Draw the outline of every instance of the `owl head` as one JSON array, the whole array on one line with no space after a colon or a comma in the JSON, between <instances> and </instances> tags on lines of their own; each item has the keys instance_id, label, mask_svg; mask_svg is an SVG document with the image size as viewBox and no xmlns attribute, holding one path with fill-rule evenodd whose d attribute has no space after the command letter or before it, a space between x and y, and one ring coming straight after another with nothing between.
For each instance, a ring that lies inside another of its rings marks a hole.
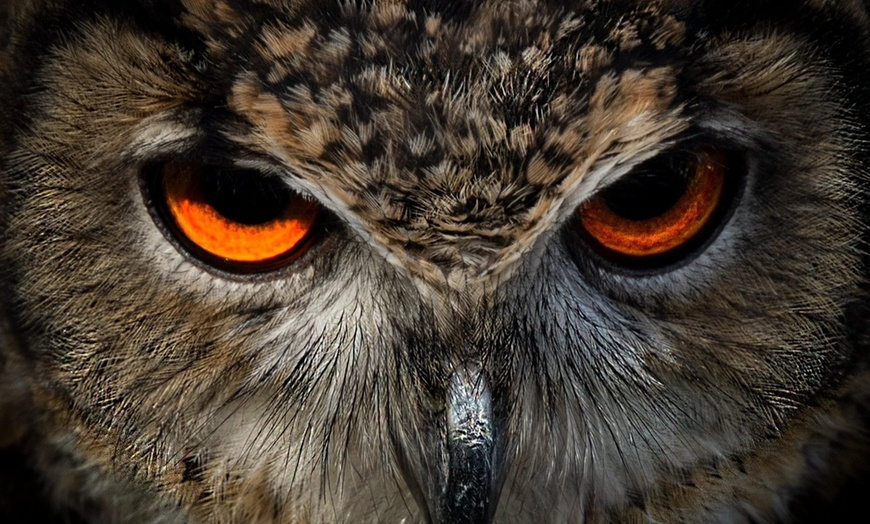
<instances>
[{"instance_id":1,"label":"owl head","mask_svg":"<svg viewBox=\"0 0 870 524\"><path fill-rule=\"evenodd\" d=\"M288 0L31 0L0 6L0 285L0 419L10 420L7 441L23 448L57 506L101 521L332 522L792 522L817 500L831 500L868 465L868 156L870 149L868 14L863 1L603 0L588 1Z\"/></svg>"}]
</instances>

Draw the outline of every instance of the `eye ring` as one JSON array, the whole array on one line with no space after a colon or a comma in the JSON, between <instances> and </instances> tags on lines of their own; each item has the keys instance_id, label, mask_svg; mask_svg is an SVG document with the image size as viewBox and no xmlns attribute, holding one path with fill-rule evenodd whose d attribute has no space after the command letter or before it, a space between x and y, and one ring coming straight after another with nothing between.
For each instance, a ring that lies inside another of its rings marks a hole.
<instances>
[{"instance_id":1,"label":"eye ring","mask_svg":"<svg viewBox=\"0 0 870 524\"><path fill-rule=\"evenodd\" d=\"M578 212L578 227L586 241L595 252L610 262L629 269L661 267L675 262L698 250L724 220L736 191L735 156L718 148L701 148L688 154L682 153L673 154L648 162L622 180L602 191L583 205Z\"/></svg>"},{"instance_id":2,"label":"eye ring","mask_svg":"<svg viewBox=\"0 0 870 524\"><path fill-rule=\"evenodd\" d=\"M149 199L166 231L192 257L212 268L234 274L270 272L290 264L307 251L315 238L322 212L318 203L293 191L278 179L252 170L188 162L171 161L154 166L147 187Z\"/></svg>"}]
</instances>

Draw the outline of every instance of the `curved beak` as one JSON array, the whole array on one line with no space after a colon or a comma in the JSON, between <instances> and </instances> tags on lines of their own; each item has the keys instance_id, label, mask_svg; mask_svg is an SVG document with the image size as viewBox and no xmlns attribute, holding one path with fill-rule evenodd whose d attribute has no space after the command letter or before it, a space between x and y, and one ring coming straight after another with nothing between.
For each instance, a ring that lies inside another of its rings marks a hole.
<instances>
[{"instance_id":1,"label":"curved beak","mask_svg":"<svg viewBox=\"0 0 870 524\"><path fill-rule=\"evenodd\" d=\"M504 465L503 432L494 412L491 391L484 374L476 364L463 364L453 371L444 389L445 397L433 400L433 410L424 416L424 422L403 438L394 440L404 475L429 523L434 524L480 524L492 522L502 485Z\"/></svg>"},{"instance_id":2,"label":"curved beak","mask_svg":"<svg viewBox=\"0 0 870 524\"><path fill-rule=\"evenodd\" d=\"M447 389L446 420L446 437L443 444L442 463L445 473L439 490L435 491L433 499L429 501L430 520L434 523L462 523L475 524L492 522L501 489L503 465L503 432L494 417L491 393L484 375L476 365L465 365L453 372Z\"/></svg>"}]
</instances>

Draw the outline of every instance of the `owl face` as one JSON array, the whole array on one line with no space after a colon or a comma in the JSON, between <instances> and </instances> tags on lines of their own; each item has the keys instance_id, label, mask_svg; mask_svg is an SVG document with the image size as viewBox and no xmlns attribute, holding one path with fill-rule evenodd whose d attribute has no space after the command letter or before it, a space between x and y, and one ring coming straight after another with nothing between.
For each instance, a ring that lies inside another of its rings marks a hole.
<instances>
[{"instance_id":1,"label":"owl face","mask_svg":"<svg viewBox=\"0 0 870 524\"><path fill-rule=\"evenodd\" d=\"M838 435L861 430L843 408L865 394L863 329L867 189L866 14L860 2L776 2L760 6L734 2L457 2L241 0L143 0L123 3L24 2L12 5L11 43L1 60L0 280L11 340L2 349L5 388L19 392L37 462L50 483L65 474L76 486L55 488L60 504L79 499L102 520L197 519L228 521L634 522L639 521L738 522L789 517L793 498L832 474L826 466Z\"/></svg>"}]
</instances>

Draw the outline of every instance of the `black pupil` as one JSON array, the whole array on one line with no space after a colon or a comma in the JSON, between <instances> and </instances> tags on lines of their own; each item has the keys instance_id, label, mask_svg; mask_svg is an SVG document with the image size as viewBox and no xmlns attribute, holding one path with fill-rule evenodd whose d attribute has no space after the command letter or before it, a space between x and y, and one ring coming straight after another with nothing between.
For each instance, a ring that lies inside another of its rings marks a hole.
<instances>
[{"instance_id":1,"label":"black pupil","mask_svg":"<svg viewBox=\"0 0 870 524\"><path fill-rule=\"evenodd\" d=\"M638 221L648 220L662 215L674 207L686 191L694 166L692 162L687 161L679 162L670 158L662 160L657 159L641 166L636 170L605 189L599 195L605 205L616 214L626 219Z\"/></svg>"},{"instance_id":2,"label":"black pupil","mask_svg":"<svg viewBox=\"0 0 870 524\"><path fill-rule=\"evenodd\" d=\"M290 202L291 198L290 190L276 178L268 177L254 171L229 168L205 167L199 177L205 201L224 217L231 221L247 225L256 225L268 223L280 217Z\"/></svg>"}]
</instances>

